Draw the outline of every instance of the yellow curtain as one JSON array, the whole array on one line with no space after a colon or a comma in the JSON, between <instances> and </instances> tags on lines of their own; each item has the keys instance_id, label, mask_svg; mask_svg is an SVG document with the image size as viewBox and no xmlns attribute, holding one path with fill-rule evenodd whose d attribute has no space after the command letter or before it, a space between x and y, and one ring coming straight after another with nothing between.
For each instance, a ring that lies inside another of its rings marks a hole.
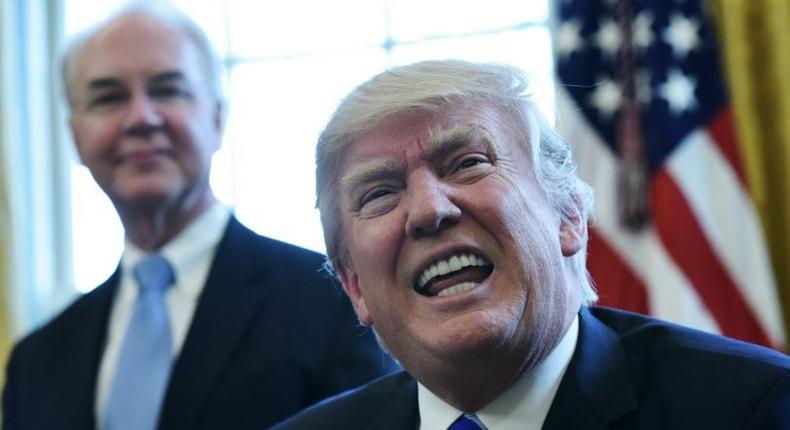
<instances>
[{"instance_id":1,"label":"yellow curtain","mask_svg":"<svg viewBox=\"0 0 790 430\"><path fill-rule=\"evenodd\" d=\"M790 0L708 0L713 10L724 55L723 59L729 82L731 99L737 121L742 154L751 191L762 220L771 256L785 319L785 332L790 340Z\"/></svg>"}]
</instances>

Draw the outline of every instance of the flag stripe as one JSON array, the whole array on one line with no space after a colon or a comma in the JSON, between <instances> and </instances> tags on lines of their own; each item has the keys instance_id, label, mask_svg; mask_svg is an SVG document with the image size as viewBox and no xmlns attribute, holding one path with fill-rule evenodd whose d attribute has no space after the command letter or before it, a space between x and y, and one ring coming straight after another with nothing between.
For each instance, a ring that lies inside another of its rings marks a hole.
<instances>
[{"instance_id":1,"label":"flag stripe","mask_svg":"<svg viewBox=\"0 0 790 430\"><path fill-rule=\"evenodd\" d=\"M647 292L644 284L628 264L624 262L601 234L595 228L591 228L589 234L589 242L588 246L589 256L587 266L596 285L603 285L605 289L599 291L599 304L649 314L651 310L649 308Z\"/></svg>"},{"instance_id":2,"label":"flag stripe","mask_svg":"<svg viewBox=\"0 0 790 430\"><path fill-rule=\"evenodd\" d=\"M764 330L760 326L732 280L716 256L694 215L673 178L663 169L654 174L651 186L651 200L656 228L659 236L674 260L681 268L699 293L702 300L711 312L719 327L730 336L768 345L772 344Z\"/></svg>"},{"instance_id":3,"label":"flag stripe","mask_svg":"<svg viewBox=\"0 0 790 430\"><path fill-rule=\"evenodd\" d=\"M712 137L712 140L717 143L722 153L729 163L744 188L748 188L748 183L745 176L745 172L738 146L736 139L736 133L733 126L734 120L730 107L728 105L720 109L718 113L707 123L707 128Z\"/></svg>"},{"instance_id":4,"label":"flag stripe","mask_svg":"<svg viewBox=\"0 0 790 430\"><path fill-rule=\"evenodd\" d=\"M780 345L784 342L781 313L776 305L778 299L767 250L762 233L756 209L747 190L711 133L702 128L687 137L682 144L667 161L668 172L677 184L700 226L710 246L747 303L752 313L772 340L772 345Z\"/></svg>"}]
</instances>

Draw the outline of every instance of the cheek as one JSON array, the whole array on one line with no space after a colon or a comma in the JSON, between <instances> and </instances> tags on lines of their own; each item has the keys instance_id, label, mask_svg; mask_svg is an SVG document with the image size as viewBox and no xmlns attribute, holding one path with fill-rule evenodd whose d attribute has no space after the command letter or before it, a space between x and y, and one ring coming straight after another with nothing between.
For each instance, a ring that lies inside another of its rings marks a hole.
<instances>
[{"instance_id":1,"label":"cheek","mask_svg":"<svg viewBox=\"0 0 790 430\"><path fill-rule=\"evenodd\" d=\"M488 196L497 196L497 200L492 202L493 207L498 207L496 219L490 219L485 222L495 230L493 234L498 240L507 260L511 262L512 277L527 290L528 300L530 307L533 301L542 301L537 297L561 282L562 266L562 259L559 241L559 221L548 208L550 204L531 183L509 183Z\"/></svg>"},{"instance_id":2,"label":"cheek","mask_svg":"<svg viewBox=\"0 0 790 430\"><path fill-rule=\"evenodd\" d=\"M111 128L98 126L83 126L74 131L74 138L77 151L82 161L87 164L94 162L102 157L112 149L113 135Z\"/></svg>"},{"instance_id":3,"label":"cheek","mask_svg":"<svg viewBox=\"0 0 790 430\"><path fill-rule=\"evenodd\" d=\"M398 254L403 237L404 227L401 218L396 211L391 212L371 219L357 219L345 224L343 230L349 232L347 236L351 258L354 263L361 262L368 262L367 267L377 268L377 273L381 275L385 269L387 274L395 265L395 259Z\"/></svg>"}]
</instances>

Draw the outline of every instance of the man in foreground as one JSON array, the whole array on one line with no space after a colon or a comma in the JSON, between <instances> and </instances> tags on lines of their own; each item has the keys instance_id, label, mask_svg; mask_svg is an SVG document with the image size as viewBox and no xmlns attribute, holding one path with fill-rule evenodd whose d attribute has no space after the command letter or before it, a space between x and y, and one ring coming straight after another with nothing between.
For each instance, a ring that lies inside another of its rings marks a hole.
<instances>
[{"instance_id":1,"label":"man in foreground","mask_svg":"<svg viewBox=\"0 0 790 430\"><path fill-rule=\"evenodd\" d=\"M597 299L584 269L588 219L592 205L592 190L576 176L570 148L549 128L525 93L525 75L511 67L440 60L396 68L378 75L354 90L341 104L320 137L317 152L317 192L329 257L363 324L374 327L381 341L406 369L325 402L285 422L276 429L604 429L699 429L790 428L790 358L777 352L617 310L589 307Z\"/></svg>"},{"instance_id":2,"label":"man in foreground","mask_svg":"<svg viewBox=\"0 0 790 430\"><path fill-rule=\"evenodd\" d=\"M392 362L380 351L371 333L357 326L350 303L320 271L324 260L319 254L259 236L240 224L215 198L209 186L210 159L220 145L224 120L218 61L203 32L181 12L149 2L132 5L74 42L64 57L63 77L70 108L70 125L80 158L112 201L125 227L126 245L118 270L112 277L17 345L9 362L3 400L4 429L264 429L327 396L361 384L394 368Z\"/></svg>"}]
</instances>

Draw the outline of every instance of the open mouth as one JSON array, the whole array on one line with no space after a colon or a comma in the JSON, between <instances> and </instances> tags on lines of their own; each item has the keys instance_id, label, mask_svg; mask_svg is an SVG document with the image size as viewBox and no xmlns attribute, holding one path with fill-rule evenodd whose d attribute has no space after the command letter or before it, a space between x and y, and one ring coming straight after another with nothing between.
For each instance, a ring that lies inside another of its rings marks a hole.
<instances>
[{"instance_id":1,"label":"open mouth","mask_svg":"<svg viewBox=\"0 0 790 430\"><path fill-rule=\"evenodd\" d=\"M462 293L471 290L484 281L493 272L493 264L479 255L468 252L454 254L433 263L421 271L414 285L415 291L422 295L431 297L435 296L446 297Z\"/></svg>"}]
</instances>

